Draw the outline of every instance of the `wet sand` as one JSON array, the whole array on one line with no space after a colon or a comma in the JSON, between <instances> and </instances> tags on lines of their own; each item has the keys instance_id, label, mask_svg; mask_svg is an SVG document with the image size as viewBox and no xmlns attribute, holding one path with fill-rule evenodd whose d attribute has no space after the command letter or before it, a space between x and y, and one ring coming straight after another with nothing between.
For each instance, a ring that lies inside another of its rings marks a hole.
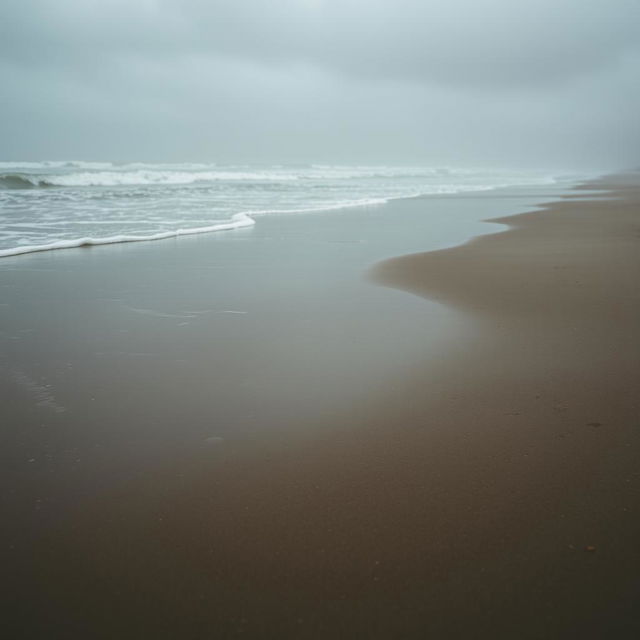
<instances>
[{"instance_id":1,"label":"wet sand","mask_svg":"<svg viewBox=\"0 0 640 640\"><path fill-rule=\"evenodd\" d=\"M463 547L473 577L461 588L479 601L473 614L460 607L460 621L442 626L439 637L450 637L451 630L461 631L471 619L478 623L474 637L563 638L570 637L631 638L639 634L640 620L632 602L640 595L638 491L640 348L640 291L637 280L640 269L640 175L634 174L602 179L584 187L605 189L603 195L584 201L579 191L534 213L498 220L511 226L507 233L481 237L455 249L397 258L375 266L371 276L380 283L440 301L472 315L478 321L476 339L436 377L443 393L424 405L442 436L435 445L461 448L447 461L463 475L451 478L446 490L457 514L469 516L463 526L451 515L444 534L452 547Z\"/></svg>"},{"instance_id":2,"label":"wet sand","mask_svg":"<svg viewBox=\"0 0 640 640\"><path fill-rule=\"evenodd\" d=\"M382 288L338 290L331 297L345 305L309 307L313 334L298 328L256 352L262 330L296 311L323 296L300 297L309 287L308 271L282 299L255 302L271 312L248 332L258 338L251 345L237 321L250 321L257 309L237 308L231 294L213 314L198 316L187 298L171 306L176 294L165 294L165 322L175 323L157 336L131 318L146 319L157 304L137 302L132 316L101 302L89 313L77 299L81 319L69 345L33 344L42 377L25 372L2 384L14 392L5 401L7 466L13 473L5 495L9 515L5 569L13 578L8 619L25 637L98 638L636 638L640 630L636 611L640 570L638 499L638 385L640 381L638 268L640 260L639 186L635 175L589 185L596 193L578 191L538 211L499 221L512 229L452 249L391 259L376 265L369 274L374 282L415 296ZM106 351L120 329L128 331L120 347L129 354L93 363L95 345ZM119 291L141 287L148 264L124 269ZM50 325L67 315L77 290L68 285L65 314L52 300ZM197 260L176 255L166 273L169 280ZM151 347L160 337L174 340L162 360L155 360ZM90 280L113 295L96 257ZM212 357L224 360L226 375L210 380ZM210 352L205 338L224 335L225 350ZM368 322L351 321L348 303L368 312ZM283 355L294 345L304 351L283 369ZM442 344L426 349L435 322ZM181 343L181 322L198 341ZM81 377L62 374L67 365L83 370ZM383 338L385 325L406 338ZM108 317L102 342L94 326ZM56 395L43 381L53 378Z\"/></svg>"}]
</instances>

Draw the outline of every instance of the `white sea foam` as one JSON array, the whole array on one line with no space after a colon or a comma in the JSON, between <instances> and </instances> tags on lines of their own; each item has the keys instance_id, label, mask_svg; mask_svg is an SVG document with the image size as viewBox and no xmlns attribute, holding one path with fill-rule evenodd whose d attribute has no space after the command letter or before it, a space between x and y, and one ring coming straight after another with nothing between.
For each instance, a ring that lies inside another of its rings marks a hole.
<instances>
[{"instance_id":1,"label":"white sea foam","mask_svg":"<svg viewBox=\"0 0 640 640\"><path fill-rule=\"evenodd\" d=\"M60 241L42 245L29 245L0 250L0 257L14 256L28 253L111 244L161 240L175 237L243 228L252 226L256 223L252 218L242 212L234 215L230 221L205 227L181 229L143 236L137 235L120 235L97 238L86 237Z\"/></svg>"},{"instance_id":2,"label":"white sea foam","mask_svg":"<svg viewBox=\"0 0 640 640\"><path fill-rule=\"evenodd\" d=\"M256 216L298 214L380 204L393 199L484 190L518 184L542 184L550 182L549 176L535 172L493 171L422 167L314 165L222 165L199 163L154 164L142 163L122 164L78 161L0 162L0 258L40 251L115 243L148 241L252 226Z\"/></svg>"}]
</instances>

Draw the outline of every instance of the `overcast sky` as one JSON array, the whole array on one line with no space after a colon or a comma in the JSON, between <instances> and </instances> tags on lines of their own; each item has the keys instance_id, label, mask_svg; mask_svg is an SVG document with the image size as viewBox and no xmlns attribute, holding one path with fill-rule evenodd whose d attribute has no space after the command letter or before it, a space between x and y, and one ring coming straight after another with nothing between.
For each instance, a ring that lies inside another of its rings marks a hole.
<instances>
[{"instance_id":1,"label":"overcast sky","mask_svg":"<svg viewBox=\"0 0 640 640\"><path fill-rule=\"evenodd\" d=\"M616 168L640 164L640 0L4 0L0 30L0 160L72 159L127 161L218 161L410 163L468 166L537 166L543 168Z\"/></svg>"}]
</instances>

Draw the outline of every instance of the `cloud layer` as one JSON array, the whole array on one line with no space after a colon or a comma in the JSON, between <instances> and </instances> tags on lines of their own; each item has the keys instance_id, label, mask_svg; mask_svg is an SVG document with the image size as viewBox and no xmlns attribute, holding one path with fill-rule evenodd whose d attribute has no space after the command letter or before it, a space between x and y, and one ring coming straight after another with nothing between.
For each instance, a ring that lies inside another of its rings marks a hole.
<instances>
[{"instance_id":1,"label":"cloud layer","mask_svg":"<svg viewBox=\"0 0 640 640\"><path fill-rule=\"evenodd\" d=\"M412 162L612 167L639 163L640 133L636 115L640 109L640 4L634 0L519 0L455 0L432 2L421 0L239 0L235 2L203 0L18 0L8 2L0 30L0 80L5 90L0 127L6 159L80 156L89 159Z\"/></svg>"}]
</instances>

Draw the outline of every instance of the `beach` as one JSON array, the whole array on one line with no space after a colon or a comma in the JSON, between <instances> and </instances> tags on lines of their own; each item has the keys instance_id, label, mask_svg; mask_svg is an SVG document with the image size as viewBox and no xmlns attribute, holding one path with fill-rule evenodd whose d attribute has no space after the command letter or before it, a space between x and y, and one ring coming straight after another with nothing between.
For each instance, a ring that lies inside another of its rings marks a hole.
<instances>
[{"instance_id":1,"label":"beach","mask_svg":"<svg viewBox=\"0 0 640 640\"><path fill-rule=\"evenodd\" d=\"M168 638L637 638L640 630L636 607L640 567L638 503L640 438L638 432L640 179L636 173L602 178L572 189L552 185L403 200L350 210L266 218L252 228L158 242L83 248L6 258L0 263L5 520L2 545L10 588L5 619L13 637ZM426 210L437 212L442 225L437 238Z\"/></svg>"}]
</instances>

